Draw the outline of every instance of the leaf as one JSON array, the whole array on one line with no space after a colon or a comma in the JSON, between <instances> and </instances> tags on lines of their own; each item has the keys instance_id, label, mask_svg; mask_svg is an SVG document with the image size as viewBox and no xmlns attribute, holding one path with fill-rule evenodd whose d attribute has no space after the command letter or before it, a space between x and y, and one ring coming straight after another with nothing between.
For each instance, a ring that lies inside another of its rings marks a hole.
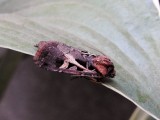
<instances>
[{"instance_id":1,"label":"leaf","mask_svg":"<svg viewBox=\"0 0 160 120\"><path fill-rule=\"evenodd\" d=\"M122 1L118 0L115 1L111 0L89 0L83 1L79 0L75 1L71 0L56 0L53 2L49 0L45 1L41 1L33 0L29 2L20 2L15 0L15 4L19 4L19 7L8 8L2 5L4 4L0 4L1 8L0 21L0 46L32 55L34 55L36 50L34 46L38 41L45 40L56 40L72 46L79 47L94 53L109 55L115 64L117 75L111 82L107 82L103 85L119 93L140 107L144 109L155 118L160 118L160 97L159 93L160 89L160 80L159 82L160 74L160 44L159 40L160 36L160 23L157 11L156 10L151 2L143 0L139 1L125 0ZM7 7L12 3L6 3Z\"/></svg>"},{"instance_id":2,"label":"leaf","mask_svg":"<svg viewBox=\"0 0 160 120\"><path fill-rule=\"evenodd\" d=\"M139 108L137 107L134 111L129 120L156 120L147 114L145 113L147 112L145 112Z\"/></svg>"}]
</instances>

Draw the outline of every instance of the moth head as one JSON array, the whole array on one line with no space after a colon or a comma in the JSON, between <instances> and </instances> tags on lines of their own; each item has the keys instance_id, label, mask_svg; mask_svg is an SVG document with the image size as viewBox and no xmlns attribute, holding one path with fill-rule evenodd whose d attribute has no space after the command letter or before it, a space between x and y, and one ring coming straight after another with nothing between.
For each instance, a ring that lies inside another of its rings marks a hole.
<instances>
[{"instance_id":1,"label":"moth head","mask_svg":"<svg viewBox=\"0 0 160 120\"><path fill-rule=\"evenodd\" d=\"M113 78L115 76L115 72L113 63L112 62L108 57L104 56L95 56L97 57L93 58L92 63L93 63L93 67L97 69L96 70L104 76Z\"/></svg>"}]
</instances>

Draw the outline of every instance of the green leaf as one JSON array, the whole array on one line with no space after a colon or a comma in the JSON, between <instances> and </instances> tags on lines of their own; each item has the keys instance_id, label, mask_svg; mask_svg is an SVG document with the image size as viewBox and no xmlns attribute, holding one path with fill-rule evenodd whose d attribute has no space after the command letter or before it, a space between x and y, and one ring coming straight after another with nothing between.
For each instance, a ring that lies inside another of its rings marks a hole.
<instances>
[{"instance_id":1,"label":"green leaf","mask_svg":"<svg viewBox=\"0 0 160 120\"><path fill-rule=\"evenodd\" d=\"M160 89L160 80L159 82L160 74L160 44L159 40L160 36L160 24L158 13L150 1L142 0L122 0L87 0L83 1L79 0L75 1L71 0L54 0L54 3L50 0L45 1L41 0L40 1L36 0L22 2L15 0L13 2L7 2L0 5L1 14L0 15L0 46L32 55L34 55L36 51L35 44L42 40L55 40L83 49L87 50L95 54L104 54L109 56L115 62L116 76L111 82L107 82L103 85L119 93L136 104L137 105L145 110L155 118L160 118L160 97L159 93ZM20 7L16 7L12 4L16 4Z\"/></svg>"}]
</instances>

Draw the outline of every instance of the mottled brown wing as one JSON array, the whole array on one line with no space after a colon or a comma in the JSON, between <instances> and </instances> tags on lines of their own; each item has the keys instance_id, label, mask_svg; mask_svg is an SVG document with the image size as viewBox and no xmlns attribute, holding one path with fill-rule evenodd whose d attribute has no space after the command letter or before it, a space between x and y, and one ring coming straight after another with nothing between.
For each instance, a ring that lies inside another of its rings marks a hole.
<instances>
[{"instance_id":1,"label":"mottled brown wing","mask_svg":"<svg viewBox=\"0 0 160 120\"><path fill-rule=\"evenodd\" d=\"M41 42L41 44L38 44L38 49L33 59L35 63L37 66L46 70L57 72L61 72L74 75L79 76L95 77L99 77L97 75L97 72L93 71L94 72L81 71L70 69L60 69L59 67L63 64L65 57L64 52L62 52L58 47L57 49L58 42L53 42L53 41L51 42L44 42L46 43Z\"/></svg>"}]
</instances>

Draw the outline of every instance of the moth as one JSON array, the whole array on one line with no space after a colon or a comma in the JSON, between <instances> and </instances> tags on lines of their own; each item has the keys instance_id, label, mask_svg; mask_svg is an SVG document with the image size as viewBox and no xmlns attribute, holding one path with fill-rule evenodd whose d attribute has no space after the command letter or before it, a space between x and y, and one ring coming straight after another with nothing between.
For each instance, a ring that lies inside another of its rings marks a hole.
<instances>
[{"instance_id":1,"label":"moth","mask_svg":"<svg viewBox=\"0 0 160 120\"><path fill-rule=\"evenodd\" d=\"M88 78L93 81L96 82L103 82L103 79L106 78L113 78L115 75L114 65L112 61L106 56L102 55L94 55L87 52L88 51L81 50L57 41L41 41L36 45L34 46L38 48L38 49L33 59L35 64L39 67L50 71L61 72L70 74L74 76L76 76Z\"/></svg>"}]
</instances>

